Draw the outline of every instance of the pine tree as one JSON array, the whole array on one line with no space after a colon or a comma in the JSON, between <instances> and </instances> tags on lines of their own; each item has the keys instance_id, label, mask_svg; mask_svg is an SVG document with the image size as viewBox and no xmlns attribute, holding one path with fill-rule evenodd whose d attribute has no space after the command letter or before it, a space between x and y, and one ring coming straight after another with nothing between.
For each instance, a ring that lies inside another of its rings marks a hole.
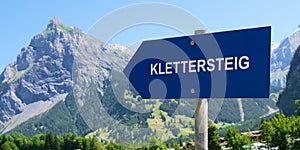
<instances>
[{"instance_id":1,"label":"pine tree","mask_svg":"<svg viewBox=\"0 0 300 150\"><path fill-rule=\"evenodd\" d=\"M53 135L50 131L49 133L46 133L45 145L45 149L48 150L55 150L51 148L53 147L52 146L54 145L55 140Z\"/></svg>"},{"instance_id":2,"label":"pine tree","mask_svg":"<svg viewBox=\"0 0 300 150\"><path fill-rule=\"evenodd\" d=\"M213 123L212 121L209 121L208 134L208 149L219 150L221 149L220 142L220 137L218 133L217 132L217 128Z\"/></svg>"}]
</instances>

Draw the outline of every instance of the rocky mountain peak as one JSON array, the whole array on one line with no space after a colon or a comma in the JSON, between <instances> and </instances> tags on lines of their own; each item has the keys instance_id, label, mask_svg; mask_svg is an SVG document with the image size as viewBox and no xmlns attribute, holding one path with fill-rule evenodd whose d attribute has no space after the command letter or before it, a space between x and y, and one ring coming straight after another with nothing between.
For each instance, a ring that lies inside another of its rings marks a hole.
<instances>
[{"instance_id":1,"label":"rocky mountain peak","mask_svg":"<svg viewBox=\"0 0 300 150\"><path fill-rule=\"evenodd\" d=\"M60 95L66 95L73 89L73 82L72 77L75 63L85 69L87 68L97 70L97 76L99 79L99 83L102 87L102 81L109 76L109 70L113 68L120 70L126 64L133 53L133 51L124 46L121 46L113 44L105 44L90 36L80 31L80 29L64 25L58 18L55 17L48 22L47 29L33 37L29 45L21 49L20 53L17 57L17 61L8 65L0 76L0 124L11 120L12 117L23 112L23 110L28 109L32 110L34 115L41 113L38 108L31 108L32 105L37 103L43 105L48 102L52 104L58 100L52 98L59 97L58 101L65 99ZM80 80L87 80L84 75Z\"/></svg>"},{"instance_id":2,"label":"rocky mountain peak","mask_svg":"<svg viewBox=\"0 0 300 150\"><path fill-rule=\"evenodd\" d=\"M58 19L60 18L55 17L49 21L47 26L47 30L55 30L61 23L62 22Z\"/></svg>"}]
</instances>

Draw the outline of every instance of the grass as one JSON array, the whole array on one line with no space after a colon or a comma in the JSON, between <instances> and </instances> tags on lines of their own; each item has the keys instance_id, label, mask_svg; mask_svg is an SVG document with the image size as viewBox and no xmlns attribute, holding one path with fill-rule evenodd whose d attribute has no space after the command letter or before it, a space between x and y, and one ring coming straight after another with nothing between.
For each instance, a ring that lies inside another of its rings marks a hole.
<instances>
[{"instance_id":1,"label":"grass","mask_svg":"<svg viewBox=\"0 0 300 150\"><path fill-rule=\"evenodd\" d=\"M181 136L187 136L194 132L195 131L191 128L194 126L194 119L192 118L187 117L183 115L176 115L175 118L170 117L168 114L168 113L158 109L162 102L159 101L158 104L159 103L154 110L152 114L152 117L147 119L147 122L149 126L149 128L151 128L153 132L157 133L157 135L164 135L162 136L166 139L164 140ZM173 135L172 131L170 130L173 128L179 129L179 133L177 135ZM164 121L163 119L164 117Z\"/></svg>"},{"instance_id":2,"label":"grass","mask_svg":"<svg viewBox=\"0 0 300 150\"><path fill-rule=\"evenodd\" d=\"M15 72L13 77L9 82L9 83L13 83L18 80L25 74L31 70L33 66L33 64L30 64L29 67L24 70L16 72Z\"/></svg>"},{"instance_id":3,"label":"grass","mask_svg":"<svg viewBox=\"0 0 300 150\"><path fill-rule=\"evenodd\" d=\"M230 126L234 126L234 124L226 123L222 122L218 122L220 123L215 124L218 129L227 128L232 127Z\"/></svg>"},{"instance_id":4,"label":"grass","mask_svg":"<svg viewBox=\"0 0 300 150\"><path fill-rule=\"evenodd\" d=\"M74 29L71 27L69 27L63 24L59 24L59 27L65 31L69 32L70 31Z\"/></svg>"},{"instance_id":5,"label":"grass","mask_svg":"<svg viewBox=\"0 0 300 150\"><path fill-rule=\"evenodd\" d=\"M177 135L185 137L186 136L187 136L191 134L194 134L194 131L190 130L192 129L186 128L180 128L180 133Z\"/></svg>"},{"instance_id":6,"label":"grass","mask_svg":"<svg viewBox=\"0 0 300 150\"><path fill-rule=\"evenodd\" d=\"M74 31L75 32L79 32L77 33L81 32L80 29L75 28L67 26L63 24L59 24L59 26L58 27L63 30L67 32ZM56 31L54 30L46 30L42 33L47 34L53 33ZM91 39L93 39L92 36Z\"/></svg>"},{"instance_id":7,"label":"grass","mask_svg":"<svg viewBox=\"0 0 300 150\"><path fill-rule=\"evenodd\" d=\"M45 30L43 33L47 34L54 33L55 30Z\"/></svg>"}]
</instances>

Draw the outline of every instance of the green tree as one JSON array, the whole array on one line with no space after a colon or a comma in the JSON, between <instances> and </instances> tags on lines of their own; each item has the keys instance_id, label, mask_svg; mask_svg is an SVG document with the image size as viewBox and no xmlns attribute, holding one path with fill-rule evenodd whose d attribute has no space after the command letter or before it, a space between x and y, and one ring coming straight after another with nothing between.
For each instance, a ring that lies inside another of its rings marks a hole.
<instances>
[{"instance_id":1,"label":"green tree","mask_svg":"<svg viewBox=\"0 0 300 150\"><path fill-rule=\"evenodd\" d=\"M219 150L221 149L220 142L220 137L218 133L217 132L217 128L212 121L209 121L208 134L208 149Z\"/></svg>"},{"instance_id":2,"label":"green tree","mask_svg":"<svg viewBox=\"0 0 300 150\"><path fill-rule=\"evenodd\" d=\"M1 150L19 150L19 149L16 145L16 144L10 141L7 141L1 145Z\"/></svg>"},{"instance_id":3,"label":"green tree","mask_svg":"<svg viewBox=\"0 0 300 150\"><path fill-rule=\"evenodd\" d=\"M33 136L31 140L33 144L32 145L31 149L34 150L39 150L44 149L44 144L45 144L43 140L40 139L41 135L40 134L38 135Z\"/></svg>"},{"instance_id":4,"label":"green tree","mask_svg":"<svg viewBox=\"0 0 300 150\"><path fill-rule=\"evenodd\" d=\"M120 145L114 144L115 143L110 143L106 145L106 149L109 150L123 150Z\"/></svg>"},{"instance_id":5,"label":"green tree","mask_svg":"<svg viewBox=\"0 0 300 150\"><path fill-rule=\"evenodd\" d=\"M295 104L297 105L297 109L296 112L297 116L300 116L300 100L295 100Z\"/></svg>"},{"instance_id":6,"label":"green tree","mask_svg":"<svg viewBox=\"0 0 300 150\"><path fill-rule=\"evenodd\" d=\"M0 143L1 145L7 141L14 141L13 137L9 136L11 135L5 134L3 135L1 135L0 139Z\"/></svg>"},{"instance_id":7,"label":"green tree","mask_svg":"<svg viewBox=\"0 0 300 150\"><path fill-rule=\"evenodd\" d=\"M63 141L64 141L63 145L63 149L66 150L70 150L75 149L74 146L74 145L73 141L75 137L76 136L71 133L67 133L63 135Z\"/></svg>"},{"instance_id":8,"label":"green tree","mask_svg":"<svg viewBox=\"0 0 300 150\"><path fill-rule=\"evenodd\" d=\"M174 146L175 150L180 150L180 145L176 143L172 146Z\"/></svg>"},{"instance_id":9,"label":"green tree","mask_svg":"<svg viewBox=\"0 0 300 150\"><path fill-rule=\"evenodd\" d=\"M266 121L262 123L260 127L261 132L262 131L261 135L262 133L262 140L266 142L267 144L268 146L269 144L269 147L272 142L272 138L273 138L275 134L275 130L274 127L273 127L271 122L266 122Z\"/></svg>"},{"instance_id":10,"label":"green tree","mask_svg":"<svg viewBox=\"0 0 300 150\"><path fill-rule=\"evenodd\" d=\"M95 138L92 138L91 146L91 150L104 150L104 147L98 138L94 137Z\"/></svg>"},{"instance_id":11,"label":"green tree","mask_svg":"<svg viewBox=\"0 0 300 150\"><path fill-rule=\"evenodd\" d=\"M289 118L286 117L282 114L278 113L269 121L267 121L263 122L260 128L262 131L262 138L271 145L274 146L279 146L279 149L284 150L292 149L293 146L296 138L298 138L300 134L300 116L294 117L296 116L293 116Z\"/></svg>"},{"instance_id":12,"label":"green tree","mask_svg":"<svg viewBox=\"0 0 300 150\"><path fill-rule=\"evenodd\" d=\"M28 137L27 137L21 133L16 132L12 132L14 133L11 133L11 137L14 139L14 142L18 148L21 148L23 150L31 150L31 148L30 148L32 145L33 144L30 138Z\"/></svg>"},{"instance_id":13,"label":"green tree","mask_svg":"<svg viewBox=\"0 0 300 150\"><path fill-rule=\"evenodd\" d=\"M62 137L58 136L55 136L54 138L54 142L52 146L52 149L55 150L61 150L61 146L63 142L63 141Z\"/></svg>"},{"instance_id":14,"label":"green tree","mask_svg":"<svg viewBox=\"0 0 300 150\"><path fill-rule=\"evenodd\" d=\"M91 138L84 138L82 142L83 150L90 150L91 148Z\"/></svg>"},{"instance_id":15,"label":"green tree","mask_svg":"<svg viewBox=\"0 0 300 150\"><path fill-rule=\"evenodd\" d=\"M73 143L75 144L73 144L76 150L77 149L83 149L83 137L81 137L77 136L76 138L75 136Z\"/></svg>"},{"instance_id":16,"label":"green tree","mask_svg":"<svg viewBox=\"0 0 300 150\"><path fill-rule=\"evenodd\" d=\"M277 113L274 118L271 119L271 123L275 130L274 130L275 132L272 138L272 143L277 146L279 146L280 149L285 150L289 149L289 141L290 135L292 132L291 123L289 119L284 116L284 114Z\"/></svg>"},{"instance_id":17,"label":"green tree","mask_svg":"<svg viewBox=\"0 0 300 150\"><path fill-rule=\"evenodd\" d=\"M161 150L166 150L167 148L167 147L162 141L158 146L158 148L156 149Z\"/></svg>"},{"instance_id":18,"label":"green tree","mask_svg":"<svg viewBox=\"0 0 300 150\"><path fill-rule=\"evenodd\" d=\"M52 133L50 132L46 133L45 134L46 138L45 139L45 149L48 150L54 150L52 146L54 145L55 141L55 139Z\"/></svg>"},{"instance_id":19,"label":"green tree","mask_svg":"<svg viewBox=\"0 0 300 150\"><path fill-rule=\"evenodd\" d=\"M232 150L244 150L243 146L250 145L251 141L247 136L241 135L237 129L233 128L229 128L226 133L225 138L227 140L228 144L228 146L232 148Z\"/></svg>"},{"instance_id":20,"label":"green tree","mask_svg":"<svg viewBox=\"0 0 300 150\"><path fill-rule=\"evenodd\" d=\"M296 117L294 122L295 122L294 128L295 126L294 133L296 136L293 137L298 138L300 138L299 135L300 137L300 116Z\"/></svg>"}]
</instances>

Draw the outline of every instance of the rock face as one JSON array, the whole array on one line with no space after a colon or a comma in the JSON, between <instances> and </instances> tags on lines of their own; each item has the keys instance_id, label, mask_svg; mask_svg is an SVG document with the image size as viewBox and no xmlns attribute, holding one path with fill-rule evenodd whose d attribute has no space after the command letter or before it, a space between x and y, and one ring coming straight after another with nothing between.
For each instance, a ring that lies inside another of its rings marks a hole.
<instances>
[{"instance_id":1,"label":"rock face","mask_svg":"<svg viewBox=\"0 0 300 150\"><path fill-rule=\"evenodd\" d=\"M285 87L286 81L286 77L288 73L290 66L291 61L295 52L297 48L300 44L300 28L298 28L294 33L287 37L279 43L278 43L272 45L271 62L271 85L279 87Z\"/></svg>"},{"instance_id":2,"label":"rock face","mask_svg":"<svg viewBox=\"0 0 300 150\"><path fill-rule=\"evenodd\" d=\"M0 123L5 123L17 114L21 114L25 107L33 103L41 101L51 101L51 98L60 95L69 93L72 89L73 83L72 78L73 74L74 64L88 67L90 63L99 64L100 68L97 73L99 79L105 79L109 74L109 68L113 68L119 70L123 67L133 54L133 51L124 46L118 45L117 44L113 45L103 43L92 37L87 35L77 28L65 26L58 18L53 18L49 22L45 31L33 37L29 45L21 50L21 52L18 56L16 61L7 66L0 76Z\"/></svg>"},{"instance_id":3,"label":"rock face","mask_svg":"<svg viewBox=\"0 0 300 150\"><path fill-rule=\"evenodd\" d=\"M282 111L285 115L289 116L295 114L296 112L297 107L295 103L295 100L300 99L300 56L300 48L298 48L294 55L293 60L292 59L290 70L288 74L287 79L286 88L279 97L278 106Z\"/></svg>"}]
</instances>

